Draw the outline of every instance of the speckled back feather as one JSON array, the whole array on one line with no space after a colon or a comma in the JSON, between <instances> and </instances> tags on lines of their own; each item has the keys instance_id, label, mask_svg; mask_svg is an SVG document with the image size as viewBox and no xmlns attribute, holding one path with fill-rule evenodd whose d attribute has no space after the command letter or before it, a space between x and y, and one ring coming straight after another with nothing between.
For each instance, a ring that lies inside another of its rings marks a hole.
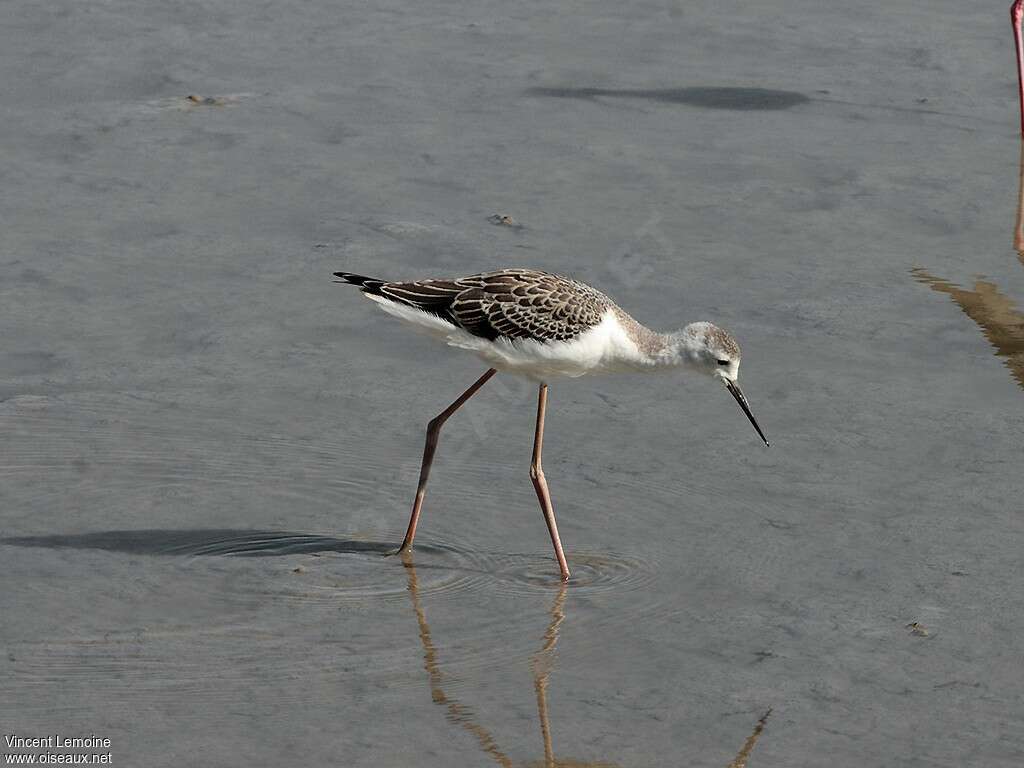
<instances>
[{"instance_id":1,"label":"speckled back feather","mask_svg":"<svg viewBox=\"0 0 1024 768\"><path fill-rule=\"evenodd\" d=\"M545 341L566 341L599 324L606 311L616 305L604 294L580 282L542 271L516 268L477 274L455 279L431 279L406 282L386 282L344 272L334 273L345 281L362 286L363 291L430 313L473 335L490 340L500 338Z\"/></svg>"}]
</instances>

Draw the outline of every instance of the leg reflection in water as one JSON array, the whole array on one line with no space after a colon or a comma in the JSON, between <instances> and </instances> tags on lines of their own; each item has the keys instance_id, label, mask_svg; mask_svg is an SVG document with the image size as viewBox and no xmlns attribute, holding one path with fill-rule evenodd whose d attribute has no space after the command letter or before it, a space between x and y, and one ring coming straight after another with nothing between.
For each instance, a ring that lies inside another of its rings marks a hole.
<instances>
[{"instance_id":1,"label":"leg reflection in water","mask_svg":"<svg viewBox=\"0 0 1024 768\"><path fill-rule=\"evenodd\" d=\"M748 759L757 741L763 732L768 719L772 711L770 707L758 721L752 733L747 739L736 758L726 768L746 768Z\"/></svg>"},{"instance_id":2,"label":"leg reflection in water","mask_svg":"<svg viewBox=\"0 0 1024 768\"><path fill-rule=\"evenodd\" d=\"M476 739L483 752L504 768L512 768L513 762L499 747L488 730L476 722L473 711L454 698L446 695L442 687L444 678L438 662L438 654L432 640L430 628L419 596L417 576L411 553L401 553L407 576L409 592L419 627L419 636L424 650L424 667L428 674L431 696L433 702L446 708L446 717L449 721L465 729Z\"/></svg>"},{"instance_id":3,"label":"leg reflection in water","mask_svg":"<svg viewBox=\"0 0 1024 768\"><path fill-rule=\"evenodd\" d=\"M402 556L407 576L407 586L419 628L419 635L423 648L424 668L427 672L432 701L446 710L445 715L448 721L462 728L474 737L482 751L502 768L512 768L518 764L526 768L619 768L614 763L599 761L585 761L569 758L556 758L554 754L547 698L548 681L555 664L555 650L559 635L559 629L565 618L564 608L569 587L562 582L549 611L551 619L543 636L541 648L532 656L530 664L537 701L538 718L544 751L544 760L517 764L498 745L490 731L478 722L472 709L443 691L444 676L439 663L438 654L420 597L416 570L410 552ZM736 757L726 768L745 768L751 751L762 733L771 710L769 709L761 718Z\"/></svg>"}]
</instances>

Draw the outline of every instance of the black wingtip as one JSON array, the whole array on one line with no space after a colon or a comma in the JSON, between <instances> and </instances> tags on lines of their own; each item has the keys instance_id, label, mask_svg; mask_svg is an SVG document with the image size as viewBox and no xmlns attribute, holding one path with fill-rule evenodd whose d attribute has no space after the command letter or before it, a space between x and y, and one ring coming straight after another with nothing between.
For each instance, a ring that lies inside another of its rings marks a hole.
<instances>
[{"instance_id":1,"label":"black wingtip","mask_svg":"<svg viewBox=\"0 0 1024 768\"><path fill-rule=\"evenodd\" d=\"M383 282L366 276L341 271L332 273L336 277L341 278L341 282L357 285L361 286L368 282Z\"/></svg>"},{"instance_id":2,"label":"black wingtip","mask_svg":"<svg viewBox=\"0 0 1024 768\"><path fill-rule=\"evenodd\" d=\"M384 285L386 281L381 280L357 274L340 271L332 274L341 279L332 282L343 284L351 284L359 286L366 292L373 293L378 293L380 286Z\"/></svg>"}]
</instances>

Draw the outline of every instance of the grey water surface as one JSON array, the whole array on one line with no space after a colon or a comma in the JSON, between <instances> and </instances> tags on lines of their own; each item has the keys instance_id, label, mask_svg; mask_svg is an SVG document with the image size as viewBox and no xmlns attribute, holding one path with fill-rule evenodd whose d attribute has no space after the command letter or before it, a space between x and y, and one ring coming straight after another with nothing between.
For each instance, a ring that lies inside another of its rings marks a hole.
<instances>
[{"instance_id":1,"label":"grey water surface","mask_svg":"<svg viewBox=\"0 0 1024 768\"><path fill-rule=\"evenodd\" d=\"M1013 54L1006 2L567 2L31 2L0 4L0 732L106 737L115 766L950 766L1024 765L1024 452L1024 262L1017 252L1020 147ZM427 422L485 370L482 362L408 331L329 276L339 268L386 278L449 276L514 264L545 268L592 282L659 330L710 319L733 331L744 348L741 382L773 446L766 450L722 387L676 374L552 381L544 464L574 579L562 589L529 477L535 385L498 375L445 426L413 558L385 556L403 537Z\"/></svg>"}]
</instances>

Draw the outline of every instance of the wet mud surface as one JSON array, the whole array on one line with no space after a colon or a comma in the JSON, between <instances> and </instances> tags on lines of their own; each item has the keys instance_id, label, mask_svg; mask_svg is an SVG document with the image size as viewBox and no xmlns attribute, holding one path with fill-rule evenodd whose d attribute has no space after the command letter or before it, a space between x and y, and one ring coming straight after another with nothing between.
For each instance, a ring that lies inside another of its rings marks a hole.
<instances>
[{"instance_id":1,"label":"wet mud surface","mask_svg":"<svg viewBox=\"0 0 1024 768\"><path fill-rule=\"evenodd\" d=\"M0 716L5 733L110 737L114 765L575 766L1019 766L1024 758L1021 460L1024 279L1018 124L1010 28L1002 5L943 2L905 9L868 0L829 6L804 2L568 5L326 4L8 3L1 14L0 167ZM406 527L427 422L485 370L476 360L411 333L330 278L337 269L392 278L454 275L508 265L549 268L600 286L643 322L663 330L706 319L732 330L743 348L742 385L773 445L766 450L722 387L681 376L626 376L551 382L544 462L573 579L562 588L528 474L536 387L498 375L444 427L412 560L391 555Z\"/></svg>"}]
</instances>

